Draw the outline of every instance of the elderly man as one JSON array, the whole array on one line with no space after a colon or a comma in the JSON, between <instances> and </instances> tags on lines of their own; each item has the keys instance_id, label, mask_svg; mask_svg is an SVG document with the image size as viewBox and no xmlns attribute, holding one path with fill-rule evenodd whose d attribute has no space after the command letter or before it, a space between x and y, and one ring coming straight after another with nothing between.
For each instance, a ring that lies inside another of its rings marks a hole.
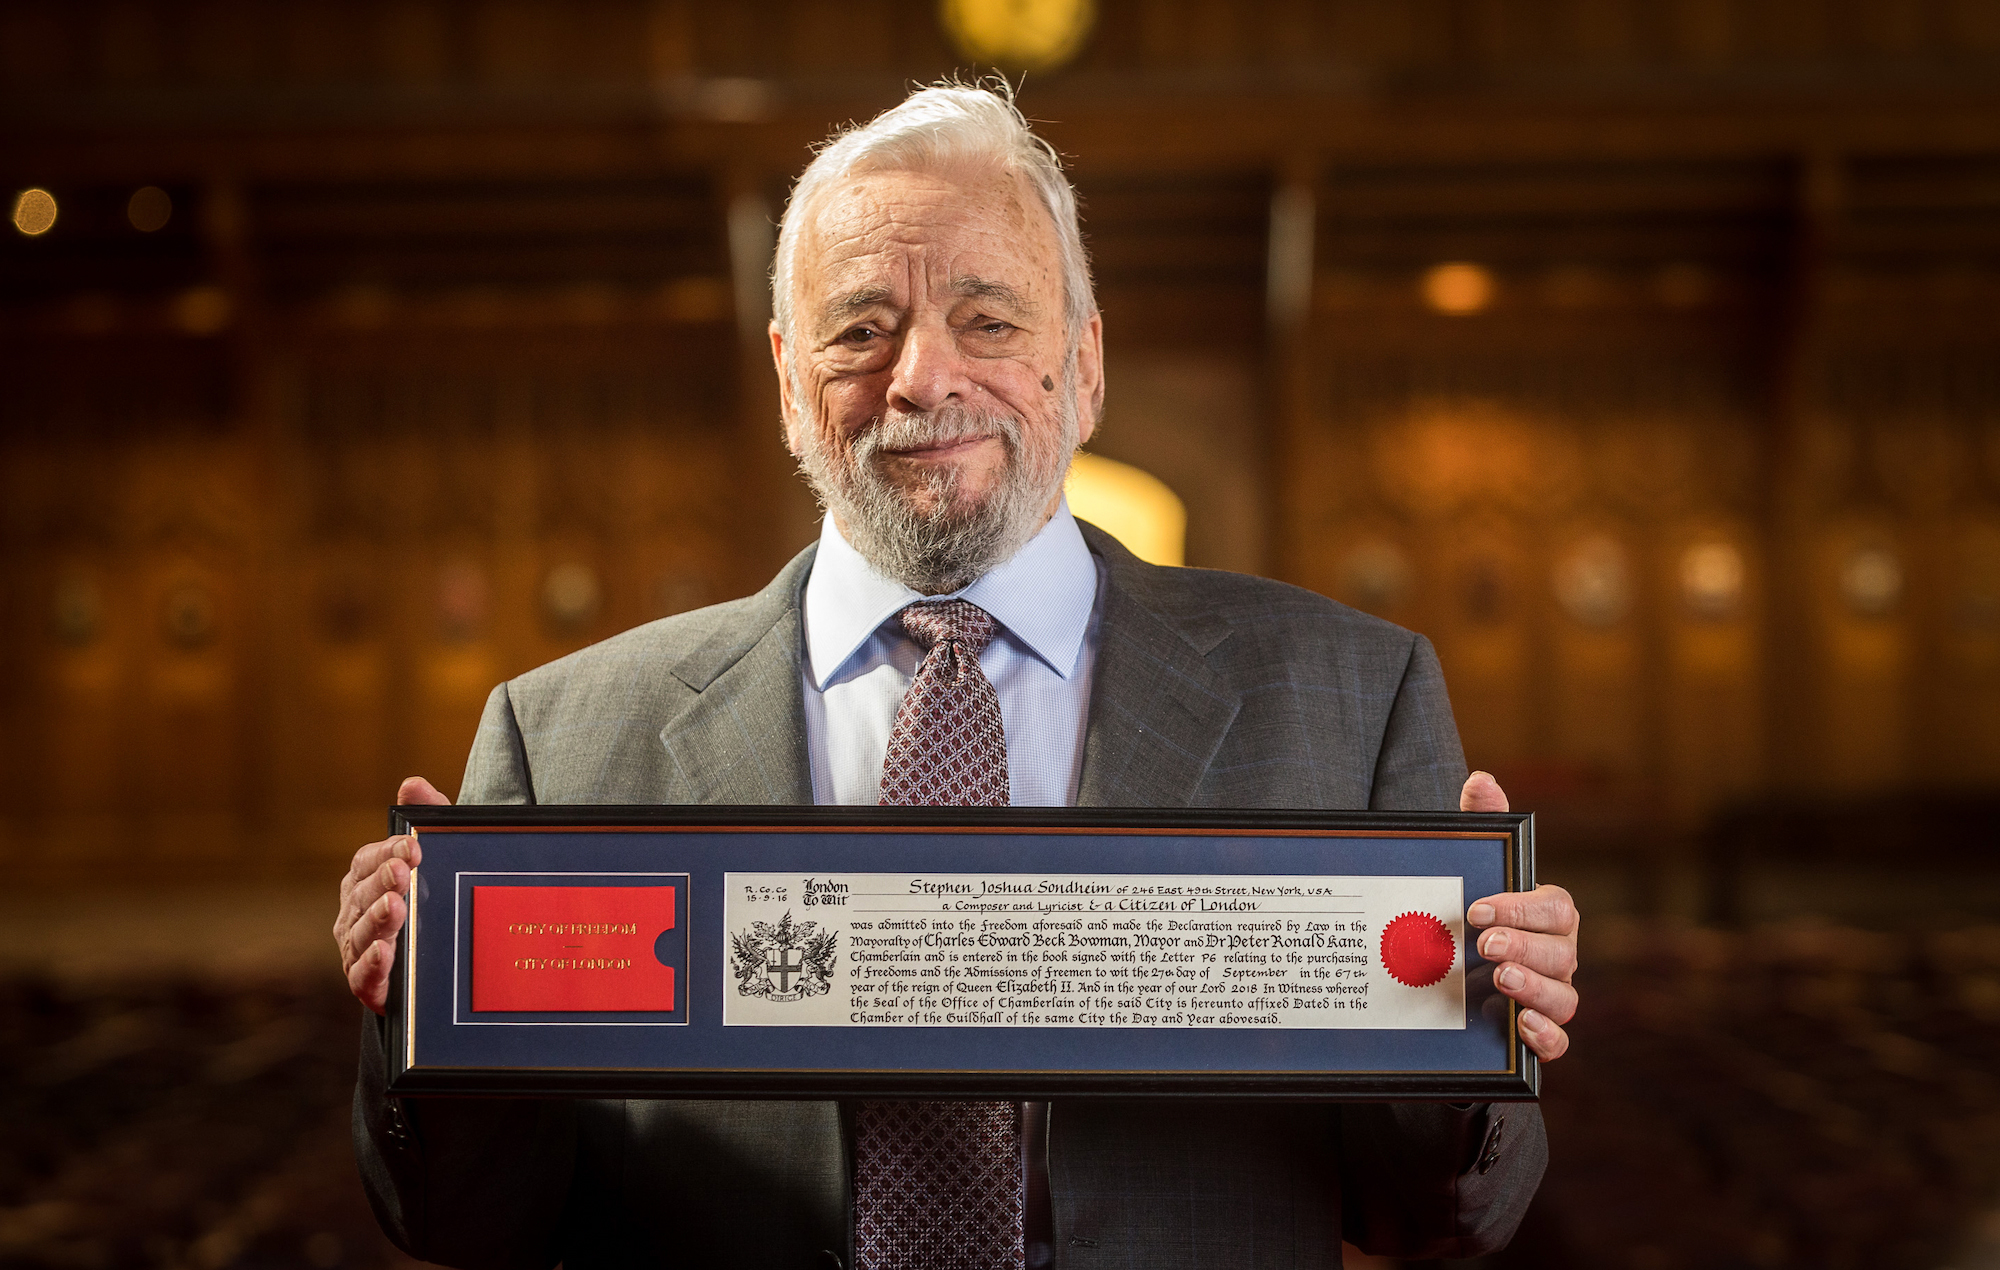
<instances>
[{"instance_id":1,"label":"elderly man","mask_svg":"<svg viewBox=\"0 0 2000 1270\"><path fill-rule=\"evenodd\" d=\"M1101 332L1071 191L1054 156L1002 94L950 84L925 90L825 148L796 185L778 243L771 336L788 444L827 511L820 539L756 596L644 626L495 688L469 760L461 797L486 803L891 803L1503 810L1506 800L1489 776L1467 775L1437 660L1426 640L1308 593L1257 578L1148 566L1067 512L1061 485L1072 452L1092 434L1103 399ZM1233 1104L450 1101L397 1106L384 1097L380 1030L369 1020L355 1105L356 1150L382 1225L413 1256L463 1267L651 1264L897 1268L1337 1266L1341 1237L1387 1255L1468 1257L1506 1242L1536 1185L1546 1150L1535 1108ZM1562 891L1477 900L1468 914L1536 1053L1553 1060L1566 1048L1577 917ZM399 838L363 847L344 886L336 932L355 996L380 1013L417 843ZM425 781L410 780L403 801L445 801Z\"/></svg>"}]
</instances>

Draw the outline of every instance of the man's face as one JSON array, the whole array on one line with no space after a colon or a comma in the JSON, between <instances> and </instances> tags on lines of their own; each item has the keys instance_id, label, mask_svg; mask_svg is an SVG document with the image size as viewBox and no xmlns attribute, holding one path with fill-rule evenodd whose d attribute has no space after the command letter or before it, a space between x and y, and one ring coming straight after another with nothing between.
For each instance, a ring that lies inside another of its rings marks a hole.
<instances>
[{"instance_id":1,"label":"man's face","mask_svg":"<svg viewBox=\"0 0 2000 1270\"><path fill-rule=\"evenodd\" d=\"M1026 184L1011 174L980 170L951 176L899 171L866 174L831 189L807 209L793 269L793 342L772 327L788 442L847 538L894 577L909 572L890 563L902 546L924 555L923 544L884 540L929 536L933 546L972 527L996 559L947 561L942 570L910 565L933 587L998 563L1030 537L1053 511L1070 451L1092 434L1101 394L1101 324L1095 316L1081 333L1067 330L1056 227Z\"/></svg>"}]
</instances>

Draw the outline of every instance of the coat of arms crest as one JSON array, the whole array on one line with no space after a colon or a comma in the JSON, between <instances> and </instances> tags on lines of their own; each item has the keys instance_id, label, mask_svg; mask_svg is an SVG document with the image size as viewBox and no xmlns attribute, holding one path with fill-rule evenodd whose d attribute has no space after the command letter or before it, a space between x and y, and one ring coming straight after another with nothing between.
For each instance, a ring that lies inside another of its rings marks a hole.
<instances>
[{"instance_id":1,"label":"coat of arms crest","mask_svg":"<svg viewBox=\"0 0 2000 1270\"><path fill-rule=\"evenodd\" d=\"M821 931L816 921L795 922L788 910L777 923L754 921L748 929L731 935L731 962L740 995L778 1002L794 1001L828 993L836 961L837 931Z\"/></svg>"}]
</instances>

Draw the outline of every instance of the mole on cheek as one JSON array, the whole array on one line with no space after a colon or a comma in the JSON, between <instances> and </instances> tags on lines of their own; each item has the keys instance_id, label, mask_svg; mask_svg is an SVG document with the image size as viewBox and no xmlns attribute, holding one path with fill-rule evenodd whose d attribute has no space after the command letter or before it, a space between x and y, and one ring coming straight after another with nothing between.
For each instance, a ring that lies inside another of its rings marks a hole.
<instances>
[{"instance_id":1,"label":"mole on cheek","mask_svg":"<svg viewBox=\"0 0 2000 1270\"><path fill-rule=\"evenodd\" d=\"M1054 387L1054 382L1051 376L1045 374L1041 382L1045 391L1052 391Z\"/></svg>"}]
</instances>

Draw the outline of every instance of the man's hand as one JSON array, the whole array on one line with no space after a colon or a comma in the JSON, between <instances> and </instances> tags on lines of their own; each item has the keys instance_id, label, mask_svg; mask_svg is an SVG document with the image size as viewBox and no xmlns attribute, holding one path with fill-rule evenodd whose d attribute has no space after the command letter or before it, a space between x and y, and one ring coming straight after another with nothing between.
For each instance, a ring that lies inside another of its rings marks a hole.
<instances>
[{"instance_id":1,"label":"man's hand","mask_svg":"<svg viewBox=\"0 0 2000 1270\"><path fill-rule=\"evenodd\" d=\"M1545 1062L1561 1057L1570 1043L1563 1026L1575 1015L1579 997L1571 982L1577 966L1577 935L1581 919L1567 890L1546 883L1532 891L1503 893L1476 900L1466 911L1469 925L1487 928L1479 938L1478 951L1495 964L1494 981L1500 991L1523 1006L1518 1019L1527 1047ZM1461 792L1461 811L1504 812L1510 808L1506 795L1490 774L1475 770Z\"/></svg>"},{"instance_id":2,"label":"man's hand","mask_svg":"<svg viewBox=\"0 0 2000 1270\"><path fill-rule=\"evenodd\" d=\"M341 885L340 907L332 930L352 994L377 1014L384 1014L394 953L394 941L408 914L406 898L413 868L420 863L421 851L415 836L397 836L361 847ZM421 776L403 780L397 798L398 805L449 805L450 801Z\"/></svg>"}]
</instances>

